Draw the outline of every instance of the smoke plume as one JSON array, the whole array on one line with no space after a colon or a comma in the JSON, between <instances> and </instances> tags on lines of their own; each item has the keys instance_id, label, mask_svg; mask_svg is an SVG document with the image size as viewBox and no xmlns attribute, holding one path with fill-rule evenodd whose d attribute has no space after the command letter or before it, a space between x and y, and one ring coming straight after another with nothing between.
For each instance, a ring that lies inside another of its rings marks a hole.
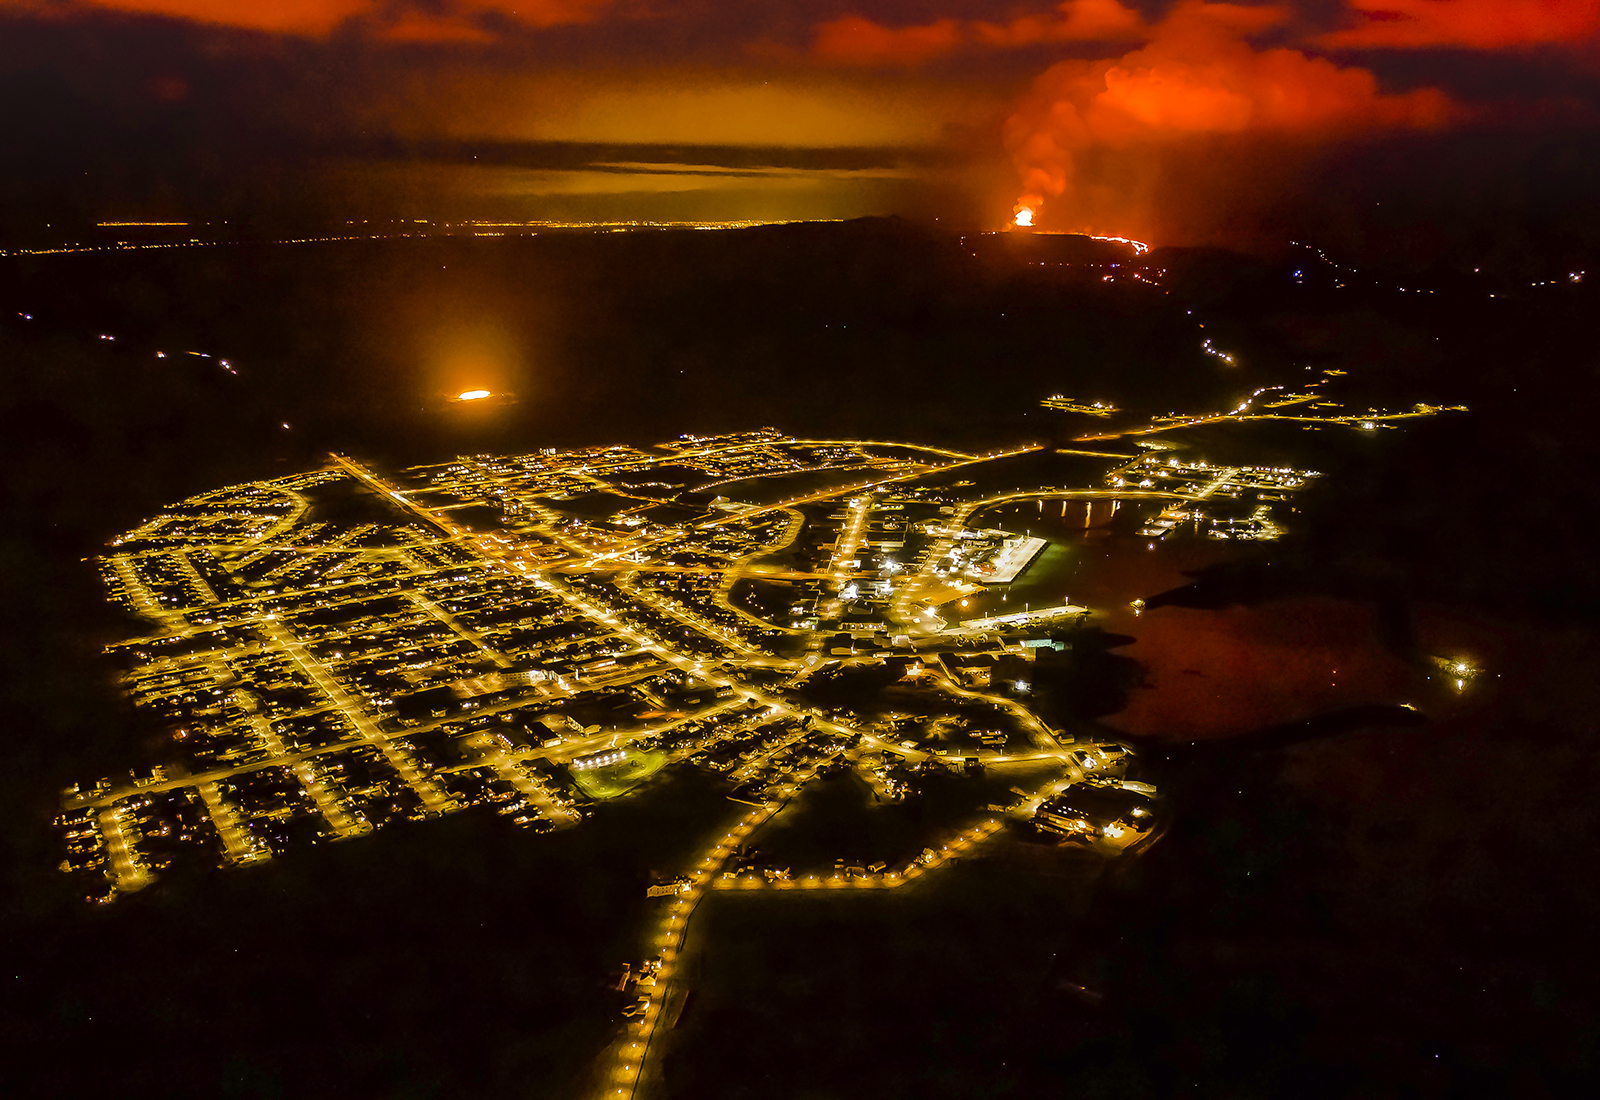
<instances>
[{"instance_id":1,"label":"smoke plume","mask_svg":"<svg viewBox=\"0 0 1600 1100\"><path fill-rule=\"evenodd\" d=\"M1378 130L1437 127L1457 111L1445 95L1431 88L1393 95L1382 92L1373 73L1287 48L1257 49L1249 40L1283 21L1284 9L1188 1L1176 7L1141 48L1114 59L1062 62L1043 72L1004 128L1004 142L1019 174L1022 192L1013 211L1017 223L1080 231L1151 233L1162 224L1158 190L1180 187L1213 200L1229 191L1250 192L1246 175L1264 168L1265 150L1282 151Z\"/></svg>"}]
</instances>

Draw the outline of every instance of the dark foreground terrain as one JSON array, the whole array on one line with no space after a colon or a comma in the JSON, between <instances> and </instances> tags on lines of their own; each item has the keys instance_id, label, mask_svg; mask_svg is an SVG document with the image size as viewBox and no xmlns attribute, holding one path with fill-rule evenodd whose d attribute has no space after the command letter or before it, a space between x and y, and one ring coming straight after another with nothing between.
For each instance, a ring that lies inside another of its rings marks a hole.
<instances>
[{"instance_id":1,"label":"dark foreground terrain","mask_svg":"<svg viewBox=\"0 0 1600 1100\"><path fill-rule=\"evenodd\" d=\"M1595 864L1596 580L1589 567L1596 357L1590 285L1510 293L1452 282L1432 296L1292 281L1288 266L1215 254L1154 255L1161 287L1110 285L1071 269L1015 268L902 226L870 224L725 233L221 248L173 255L8 259L0 274L5 416L3 898L8 1093L20 1096L567 1096L582 1088L621 1006L606 977L631 957L650 871L674 871L684 843L719 826L693 772L674 776L570 833L536 837L466 814L238 872L174 877L103 910L66 893L49 824L60 785L141 762L140 728L115 695L97 648L127 628L104 611L87 555L165 502L216 485L305 467L331 446L394 462L480 451L654 439L755 426L968 446L1080 434L1087 425L1037 408L1050 393L1113 400L1146 413L1214 407L1311 365L1347 370L1388 403L1464 402L1472 413L1423 422L1350 459L1305 498L1304 527L1172 597L1202 610L1320 594L1379 605L1394 652L1417 658L1438 615L1469 623L1497 680L1478 705L1418 724L1338 724L1314 737L1243 738L1190 751L1150 738L1176 811L1169 833L1140 859L1105 870L1017 835L902 896L713 898L689 938L698 983L658 1063L667 1096L1575 1096L1593 1081L1599 1015L1588 940L1600 916ZM441 400L459 380L461 347L519 399L476 422ZM1195 315L1242 361L1232 370L1200 351ZM179 351L228 356L238 376ZM1107 657L1095 673L1130 683Z\"/></svg>"}]
</instances>

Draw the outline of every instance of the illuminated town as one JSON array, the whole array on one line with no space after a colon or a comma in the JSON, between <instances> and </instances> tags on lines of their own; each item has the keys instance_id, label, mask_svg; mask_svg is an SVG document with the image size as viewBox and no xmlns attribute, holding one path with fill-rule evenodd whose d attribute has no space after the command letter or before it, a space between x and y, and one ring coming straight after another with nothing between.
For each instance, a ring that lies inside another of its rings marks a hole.
<instances>
[{"instance_id":1,"label":"illuminated town","mask_svg":"<svg viewBox=\"0 0 1600 1100\"><path fill-rule=\"evenodd\" d=\"M153 629L108 648L132 702L170 730L171 754L146 770L65 791L63 869L101 904L145 887L176 861L237 867L288 857L301 845L352 840L390 824L470 811L497 813L536 833L578 827L598 803L637 791L670 765L704 769L727 790L729 827L706 839L700 857L648 890L661 918L618 987L636 992L614 1066L615 1095L631 1095L658 1019L673 1012L671 976L690 915L707 891L882 890L907 886L1009 828L1112 860L1152 844L1163 830L1164 801L1127 742L1054 728L1036 712L1029 682L1071 652L1070 631L1097 610L1065 599L1048 606L1010 605L1010 585L1042 560L1050 542L1015 521L1029 513L1085 528L1118 524L1150 547L1180 531L1208 539L1271 540L1284 532L1292 495L1320 475L1312 469L1214 464L1142 438L1180 424L1254 418L1253 395L1228 414L1167 418L1062 449L1033 444L985 454L885 441L795 439L770 428L711 438L503 456L475 455L387 474L340 453L319 470L219 489L174 504L113 541L99 564L111 600ZM853 773L890 806L936 775L969 784L970 810L896 861L851 856L805 867L766 857L749 842L817 777ZM838 705L834 689L866 674L887 687L858 705ZM1326 401L1328 427L1369 429ZM1074 479L1038 484L1041 460ZM1115 410L1088 402L1081 411L1096 418ZM1059 396L1044 407L1080 411Z\"/></svg>"},{"instance_id":2,"label":"illuminated town","mask_svg":"<svg viewBox=\"0 0 1600 1100\"><path fill-rule=\"evenodd\" d=\"M736 780L738 800L771 809L821 766L855 767L883 798L897 798L922 769L1052 765L1051 781L1004 811L1116 851L1150 836L1153 814L1069 822L1040 808L1066 782L1121 776L1126 747L1075 743L1039 720L1026 705L1026 669L1052 646L1049 635L1090 610L1070 604L964 618L965 597L1009 584L1047 544L1022 533L968 525L983 508L1027 498L1091 517L1135 505L1163 535L1174 514L1200 523L1207 498L1258 483L1289 487L1309 476L1179 466L1150 454L1092 454L1097 484L1011 487L977 496L971 477L951 486L949 471L977 472L1039 447L982 456L898 443L793 440L768 430L729 437L497 458L474 456L385 478L342 454L320 471L219 490L177 504L117 540L100 565L113 600L160 629L111 647L133 701L171 723L175 757L126 781L107 780L67 793L68 869L101 901L141 887L175 857L245 864L282 855L296 844L361 835L390 821L488 806L537 831L577 824L588 802L625 793L668 764L685 759ZM888 662L898 668L924 713L867 717L806 702L811 678ZM908 866L858 872L856 880L893 886L939 860L931 851ZM805 885L786 871L740 880ZM993 712L984 729L970 717L974 700Z\"/></svg>"}]
</instances>

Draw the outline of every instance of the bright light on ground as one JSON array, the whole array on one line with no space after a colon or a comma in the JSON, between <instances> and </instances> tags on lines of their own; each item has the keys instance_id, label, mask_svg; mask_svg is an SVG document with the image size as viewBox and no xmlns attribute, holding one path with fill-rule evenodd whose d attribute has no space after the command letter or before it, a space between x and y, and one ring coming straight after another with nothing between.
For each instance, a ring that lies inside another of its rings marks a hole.
<instances>
[{"instance_id":1,"label":"bright light on ground","mask_svg":"<svg viewBox=\"0 0 1600 1100\"><path fill-rule=\"evenodd\" d=\"M491 391L479 389L461 392L458 396L458 400L465 401L479 400L491 396Z\"/></svg>"},{"instance_id":2,"label":"bright light on ground","mask_svg":"<svg viewBox=\"0 0 1600 1100\"><path fill-rule=\"evenodd\" d=\"M1031 227L1033 223L1034 212L1031 208L1023 207L1015 211L1014 220L1015 225L1019 227Z\"/></svg>"}]
</instances>

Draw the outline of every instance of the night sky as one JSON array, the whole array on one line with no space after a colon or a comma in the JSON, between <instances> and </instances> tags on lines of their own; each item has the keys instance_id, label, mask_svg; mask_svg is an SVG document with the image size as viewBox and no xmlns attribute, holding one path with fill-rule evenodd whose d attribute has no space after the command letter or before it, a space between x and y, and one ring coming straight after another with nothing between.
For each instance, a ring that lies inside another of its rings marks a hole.
<instances>
[{"instance_id":1,"label":"night sky","mask_svg":"<svg viewBox=\"0 0 1600 1100\"><path fill-rule=\"evenodd\" d=\"M154 219L267 223L312 219L810 219L895 214L958 228L998 229L1025 205L1039 228L1128 235L1158 243L1273 247L1300 236L1362 254L1402 250L1449 262L1493 246L1593 243L1600 229L1573 209L1600 184L1594 141L1600 94L1600 0L1309 0L1267 5L1102 0L996 3L973 0L686 0L291 0L0 0L0 229L12 244L92 221Z\"/></svg>"}]
</instances>

